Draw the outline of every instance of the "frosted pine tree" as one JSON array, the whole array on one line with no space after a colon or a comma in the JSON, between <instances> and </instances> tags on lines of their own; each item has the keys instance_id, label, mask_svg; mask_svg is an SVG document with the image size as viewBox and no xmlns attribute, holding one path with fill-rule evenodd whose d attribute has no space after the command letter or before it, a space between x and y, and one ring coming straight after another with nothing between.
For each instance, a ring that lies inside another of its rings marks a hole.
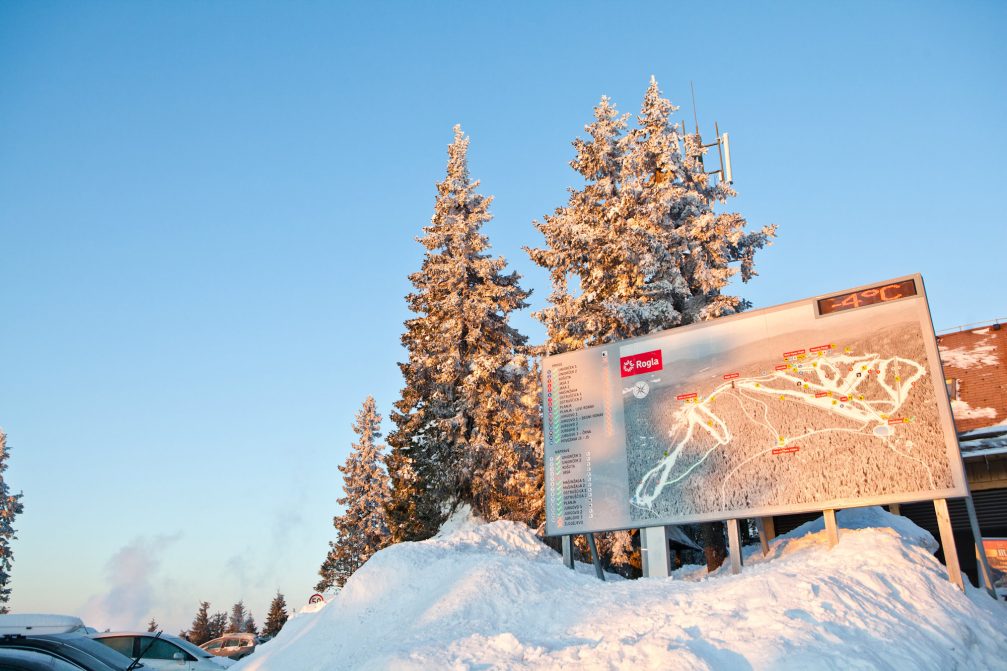
<instances>
[{"instance_id":1,"label":"frosted pine tree","mask_svg":"<svg viewBox=\"0 0 1007 671\"><path fill-rule=\"evenodd\" d=\"M9 455L6 435L0 428L0 613L9 613L8 606L12 589L10 585L13 560L11 542L17 538L14 523L16 516L23 512L22 493L11 494L10 489L3 475L7 468L7 459Z\"/></svg>"},{"instance_id":2,"label":"frosted pine tree","mask_svg":"<svg viewBox=\"0 0 1007 671\"><path fill-rule=\"evenodd\" d=\"M248 613L243 603L243 600L240 601L233 605L230 613L224 633L233 633L242 632Z\"/></svg>"},{"instance_id":3,"label":"frosted pine tree","mask_svg":"<svg viewBox=\"0 0 1007 671\"><path fill-rule=\"evenodd\" d=\"M570 163L585 182L582 188L572 190L567 204L535 224L545 238L544 248L528 250L533 261L550 272L553 288L549 306L534 315L547 327L548 339L544 353L553 354L630 338L743 310L749 305L745 300L721 293L737 273L746 283L754 274L754 253L775 235L775 226L745 233L746 219L733 212L714 213L714 207L735 194L726 183L713 183L703 169L701 144L696 136L684 136L670 117L676 109L661 93L652 78L634 128L628 129L627 117L621 116L604 96L594 112L595 120L585 127L589 138L575 140L576 158ZM599 548L615 566L639 563L626 532L599 538Z\"/></svg>"},{"instance_id":4,"label":"frosted pine tree","mask_svg":"<svg viewBox=\"0 0 1007 671\"><path fill-rule=\"evenodd\" d=\"M611 100L603 96L594 111L595 120L584 127L589 139L578 138L572 143L577 153L571 164L584 180L583 189L571 190L568 204L535 224L545 239L545 248L527 250L532 260L549 272L553 291L549 298L550 305L534 314L547 328L546 354L556 354L606 342L619 337L611 332L614 321L606 303L611 295L618 293L627 278L605 274L608 269L622 265L614 250L620 229L624 228L619 204L626 140L627 115L620 116Z\"/></svg>"},{"instance_id":5,"label":"frosted pine tree","mask_svg":"<svg viewBox=\"0 0 1007 671\"><path fill-rule=\"evenodd\" d=\"M202 601L188 632L188 640L197 645L200 645L214 638L211 619L208 613L209 602Z\"/></svg>"},{"instance_id":6,"label":"frosted pine tree","mask_svg":"<svg viewBox=\"0 0 1007 671\"><path fill-rule=\"evenodd\" d=\"M148 624L147 632L152 633L156 632L160 629L159 625L156 621L156 619L152 617Z\"/></svg>"},{"instance_id":7,"label":"frosted pine tree","mask_svg":"<svg viewBox=\"0 0 1007 671\"><path fill-rule=\"evenodd\" d=\"M209 636L208 640L221 637L227 631L228 627L229 616L226 612L220 611L209 617Z\"/></svg>"},{"instance_id":8,"label":"frosted pine tree","mask_svg":"<svg viewBox=\"0 0 1007 671\"><path fill-rule=\"evenodd\" d=\"M288 619L287 607L284 596L279 590L270 605L262 631L262 635L266 637L273 637L278 634Z\"/></svg>"},{"instance_id":9,"label":"frosted pine tree","mask_svg":"<svg viewBox=\"0 0 1007 671\"><path fill-rule=\"evenodd\" d=\"M315 589L322 591L335 585L342 587L348 578L376 552L390 543L391 539L386 516L386 509L390 501L390 484L385 468L384 446L379 444L381 416L377 411L373 397L367 396L352 428L359 437L345 463L339 467L344 479L344 497L337 500L346 511L332 520L339 537L330 543L330 550L319 572L321 579Z\"/></svg>"},{"instance_id":10,"label":"frosted pine tree","mask_svg":"<svg viewBox=\"0 0 1007 671\"><path fill-rule=\"evenodd\" d=\"M258 634L258 629L253 616L251 612L249 611L242 629L242 631L247 633Z\"/></svg>"},{"instance_id":11,"label":"frosted pine tree","mask_svg":"<svg viewBox=\"0 0 1007 671\"><path fill-rule=\"evenodd\" d=\"M524 400L531 364L522 353L526 339L507 323L510 313L524 307L529 293L520 287L517 273L505 273L506 260L489 256L489 241L479 230L491 217L488 209L492 199L476 192L479 182L471 180L467 164L468 139L456 125L454 141L449 147L446 179L438 184L434 215L419 241L427 250L420 270L409 277L415 290L406 297L409 308L417 316L407 321L402 341L408 353L408 361L400 365L406 385L391 417L397 428L389 437L395 500L390 511L396 540L423 538L433 533L449 510L460 503L469 503L477 514L490 518L534 515L510 496L511 488L535 490L534 478L523 475L540 468L538 439L530 428Z\"/></svg>"}]
</instances>

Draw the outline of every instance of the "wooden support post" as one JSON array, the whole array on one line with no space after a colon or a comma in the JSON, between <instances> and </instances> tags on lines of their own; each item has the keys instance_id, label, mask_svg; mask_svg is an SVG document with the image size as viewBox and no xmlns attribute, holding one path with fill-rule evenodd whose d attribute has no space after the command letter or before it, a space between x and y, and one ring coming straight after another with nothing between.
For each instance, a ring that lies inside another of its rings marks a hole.
<instances>
[{"instance_id":1,"label":"wooden support post","mask_svg":"<svg viewBox=\"0 0 1007 671\"><path fill-rule=\"evenodd\" d=\"M604 573L600 562L600 558L597 550L593 532L586 535L589 548L596 575L599 580L605 581Z\"/></svg>"},{"instance_id":2,"label":"wooden support post","mask_svg":"<svg viewBox=\"0 0 1007 671\"><path fill-rule=\"evenodd\" d=\"M743 562L742 561L739 523L737 519L731 519L727 521L728 530L729 550L731 565L731 572L736 575L741 572Z\"/></svg>"},{"instance_id":3,"label":"wooden support post","mask_svg":"<svg viewBox=\"0 0 1007 671\"><path fill-rule=\"evenodd\" d=\"M888 506L890 514L897 515L901 515L900 508L900 504L891 504Z\"/></svg>"},{"instance_id":4,"label":"wooden support post","mask_svg":"<svg viewBox=\"0 0 1007 671\"><path fill-rule=\"evenodd\" d=\"M964 592L964 585L959 563L946 500L942 499L934 499L934 505L941 539L941 544L950 581Z\"/></svg>"},{"instance_id":5,"label":"wooden support post","mask_svg":"<svg viewBox=\"0 0 1007 671\"><path fill-rule=\"evenodd\" d=\"M641 540L642 568L644 577L668 577L670 573L670 559L666 531L664 526L658 527L646 527L641 530Z\"/></svg>"},{"instance_id":6,"label":"wooden support post","mask_svg":"<svg viewBox=\"0 0 1007 671\"><path fill-rule=\"evenodd\" d=\"M563 563L567 568L574 569L574 558L573 537L569 535L563 535L561 539L562 559Z\"/></svg>"},{"instance_id":7,"label":"wooden support post","mask_svg":"<svg viewBox=\"0 0 1007 671\"><path fill-rule=\"evenodd\" d=\"M758 518L756 520L756 524L759 535L761 548L762 550L763 556L768 556L769 552L769 542L771 538L767 532L766 525L766 520L768 519L771 526L772 524L772 518Z\"/></svg>"},{"instance_id":8,"label":"wooden support post","mask_svg":"<svg viewBox=\"0 0 1007 671\"><path fill-rule=\"evenodd\" d=\"M829 509L824 511L825 528L829 545L833 547L838 544L839 536L835 513L835 509Z\"/></svg>"},{"instance_id":9,"label":"wooden support post","mask_svg":"<svg viewBox=\"0 0 1007 671\"><path fill-rule=\"evenodd\" d=\"M971 494L965 500L971 528L973 535L975 544L977 561L977 568L979 577L987 591L994 600L998 600L997 593L992 578L990 566L984 550L982 536L977 516Z\"/></svg>"}]
</instances>

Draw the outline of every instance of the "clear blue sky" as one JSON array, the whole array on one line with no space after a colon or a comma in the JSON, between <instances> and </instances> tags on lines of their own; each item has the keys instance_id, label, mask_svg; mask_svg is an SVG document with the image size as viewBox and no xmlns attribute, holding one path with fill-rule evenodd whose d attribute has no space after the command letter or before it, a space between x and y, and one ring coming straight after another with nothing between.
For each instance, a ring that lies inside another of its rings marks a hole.
<instances>
[{"instance_id":1,"label":"clear blue sky","mask_svg":"<svg viewBox=\"0 0 1007 671\"><path fill-rule=\"evenodd\" d=\"M96 626L135 627L153 616L172 633L189 624L201 599L220 611L243 598L261 624L276 588L297 608L306 601L327 548L355 411L370 393L386 415L401 386L398 369L407 275L418 268L422 250L414 240L428 220L455 122L471 135L470 169L496 201L486 233L542 304L550 288L520 248L541 242L530 223L563 203L573 179L571 146L603 93L635 113L651 74L691 119L689 81L695 81L701 127L710 138L714 119L731 134L738 210L755 226L780 224L778 243L760 254L759 277L739 291L761 307L912 272L924 273L937 329L1007 316L1001 279L1007 228L1002 203L1007 138L1004 122L1007 6L1001 3L624 3L8 2L0 4L0 318L0 419L13 449L6 481L26 495L15 551L13 608L82 614ZM543 331L524 313L515 324L537 341Z\"/></svg>"}]
</instances>

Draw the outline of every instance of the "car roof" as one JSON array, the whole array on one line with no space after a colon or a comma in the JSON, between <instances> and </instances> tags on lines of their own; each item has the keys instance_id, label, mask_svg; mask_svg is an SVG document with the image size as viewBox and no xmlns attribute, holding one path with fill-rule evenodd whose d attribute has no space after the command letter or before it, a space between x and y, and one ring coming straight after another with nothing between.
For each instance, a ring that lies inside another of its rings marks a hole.
<instances>
[{"instance_id":1,"label":"car roof","mask_svg":"<svg viewBox=\"0 0 1007 671\"><path fill-rule=\"evenodd\" d=\"M0 648L14 648L43 650L51 652L58 656L73 659L75 663L98 669L125 669L129 666L131 659L95 641L84 635L72 634L9 634L0 636Z\"/></svg>"},{"instance_id":2,"label":"car roof","mask_svg":"<svg viewBox=\"0 0 1007 671\"><path fill-rule=\"evenodd\" d=\"M85 629L81 619L75 616L35 613L5 613L0 615L0 634L57 633L67 633Z\"/></svg>"}]
</instances>

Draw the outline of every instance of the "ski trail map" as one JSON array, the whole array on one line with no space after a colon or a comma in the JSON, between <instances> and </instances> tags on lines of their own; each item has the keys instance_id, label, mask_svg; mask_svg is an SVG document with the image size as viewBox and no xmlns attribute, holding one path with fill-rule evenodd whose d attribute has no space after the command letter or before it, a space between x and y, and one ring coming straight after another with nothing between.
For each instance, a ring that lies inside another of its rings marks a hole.
<instances>
[{"instance_id":1,"label":"ski trail map","mask_svg":"<svg viewBox=\"0 0 1007 671\"><path fill-rule=\"evenodd\" d=\"M965 496L965 480L921 277L915 275L826 297L814 298L674 329L618 343L547 357L543 363L543 405L545 442L547 534L577 533Z\"/></svg>"},{"instance_id":2,"label":"ski trail map","mask_svg":"<svg viewBox=\"0 0 1007 671\"><path fill-rule=\"evenodd\" d=\"M689 345L677 348L673 332L661 346L665 368L623 389L632 519L697 517L708 513L758 509L951 489L954 485L923 336L911 303L889 306L886 322L881 324L867 312L828 316L816 324L804 323L796 313L786 321L799 330L777 336L767 333L761 342L690 359Z\"/></svg>"}]
</instances>

